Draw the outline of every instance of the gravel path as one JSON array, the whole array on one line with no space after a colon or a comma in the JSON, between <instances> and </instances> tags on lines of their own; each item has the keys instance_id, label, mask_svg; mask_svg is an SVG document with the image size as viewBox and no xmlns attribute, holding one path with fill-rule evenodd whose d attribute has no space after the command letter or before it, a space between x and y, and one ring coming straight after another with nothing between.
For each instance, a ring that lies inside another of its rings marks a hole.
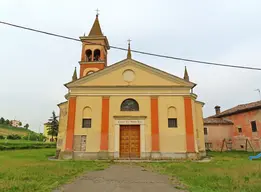
<instances>
[{"instance_id":1,"label":"gravel path","mask_svg":"<svg viewBox=\"0 0 261 192\"><path fill-rule=\"evenodd\" d=\"M175 187L168 178L168 176L160 175L156 173L145 170L141 167L129 165L113 165L107 169L100 171L94 172L90 172L76 179L73 183L62 186L59 190L55 190L54 192L148 192L146 191L153 192L185 192L184 190L176 189Z\"/></svg>"}]
</instances>

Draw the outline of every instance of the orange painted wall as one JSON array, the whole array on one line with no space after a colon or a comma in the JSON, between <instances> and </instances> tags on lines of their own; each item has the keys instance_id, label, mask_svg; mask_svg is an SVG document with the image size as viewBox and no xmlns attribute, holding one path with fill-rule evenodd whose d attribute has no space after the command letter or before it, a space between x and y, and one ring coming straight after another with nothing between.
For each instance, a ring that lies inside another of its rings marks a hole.
<instances>
[{"instance_id":1,"label":"orange painted wall","mask_svg":"<svg viewBox=\"0 0 261 192\"><path fill-rule=\"evenodd\" d=\"M86 68L97 68L101 70L102 69L104 69L105 65L104 63L96 63L92 64L80 64L80 78L83 77L83 73Z\"/></svg>"},{"instance_id":2,"label":"orange painted wall","mask_svg":"<svg viewBox=\"0 0 261 192\"><path fill-rule=\"evenodd\" d=\"M75 120L76 104L76 97L70 97L69 102L68 117L67 126L66 141L65 150L70 151L74 150L73 149L73 144L74 130Z\"/></svg>"},{"instance_id":3,"label":"orange painted wall","mask_svg":"<svg viewBox=\"0 0 261 192\"><path fill-rule=\"evenodd\" d=\"M151 127L152 143L152 151L157 151L161 150L159 148L159 125L158 118L159 120L158 115L158 98L156 97L151 97Z\"/></svg>"},{"instance_id":4,"label":"orange painted wall","mask_svg":"<svg viewBox=\"0 0 261 192\"><path fill-rule=\"evenodd\" d=\"M231 120L234 124L232 131L232 139L236 144L236 139L239 137L245 137L251 140L252 143L254 148L257 149L261 150L261 148L259 140L261 137L261 110L252 110L254 111L243 112L245 113L236 114L226 117L227 119ZM256 121L257 128L257 132L252 132L251 121ZM242 129L242 133L239 133L238 131L238 127L241 127Z\"/></svg>"},{"instance_id":5,"label":"orange painted wall","mask_svg":"<svg viewBox=\"0 0 261 192\"><path fill-rule=\"evenodd\" d=\"M109 97L103 97L102 100L102 116L101 133L101 137L100 150L103 151L107 151L108 149L108 138L109 134L108 136L109 128Z\"/></svg>"},{"instance_id":6,"label":"orange painted wall","mask_svg":"<svg viewBox=\"0 0 261 192\"><path fill-rule=\"evenodd\" d=\"M254 111L243 112L245 113L234 114L223 118L231 120L234 124L235 125L204 125L208 130L208 134L205 138L205 142L211 142L212 144L212 150L220 150L221 148L223 139L232 139L232 148L235 150L245 150L245 143L246 139L249 139L253 147L256 151L261 151L261 141L260 143L261 135L261 110L252 110ZM257 127L257 132L252 132L251 121L256 121ZM242 133L238 132L238 127L242 128Z\"/></svg>"},{"instance_id":7,"label":"orange painted wall","mask_svg":"<svg viewBox=\"0 0 261 192\"><path fill-rule=\"evenodd\" d=\"M189 97L184 97L185 115L185 120L186 132L186 136L187 152L195 152L195 148L194 133L193 120L192 111L192 107L191 98Z\"/></svg>"},{"instance_id":8,"label":"orange painted wall","mask_svg":"<svg viewBox=\"0 0 261 192\"><path fill-rule=\"evenodd\" d=\"M207 142L212 143L212 147L211 150L213 150L220 151L222 146L223 140L223 139L227 139L231 138L233 127L233 125L225 124L211 124L207 125L204 125L205 128L207 128L208 133L209 134L205 135L205 142Z\"/></svg>"}]
</instances>

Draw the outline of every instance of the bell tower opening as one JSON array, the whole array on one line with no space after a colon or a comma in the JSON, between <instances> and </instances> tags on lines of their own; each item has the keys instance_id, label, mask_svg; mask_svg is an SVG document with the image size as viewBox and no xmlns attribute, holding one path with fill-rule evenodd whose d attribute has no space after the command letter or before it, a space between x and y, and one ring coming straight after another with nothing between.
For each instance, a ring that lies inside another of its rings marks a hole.
<instances>
[{"instance_id":1,"label":"bell tower opening","mask_svg":"<svg viewBox=\"0 0 261 192\"><path fill-rule=\"evenodd\" d=\"M95 50L94 51L94 61L100 61L100 57L101 53L100 55L100 51L101 50L97 49Z\"/></svg>"},{"instance_id":2,"label":"bell tower opening","mask_svg":"<svg viewBox=\"0 0 261 192\"><path fill-rule=\"evenodd\" d=\"M92 61L92 52L89 48L88 51L87 49L85 53L86 59L85 61Z\"/></svg>"},{"instance_id":3,"label":"bell tower opening","mask_svg":"<svg viewBox=\"0 0 261 192\"><path fill-rule=\"evenodd\" d=\"M103 35L100 25L98 15L97 13L96 18L90 31L88 36L83 35L85 36L79 37L82 42L82 52L81 61L79 62L80 66L80 78L82 77L91 74L88 72L95 72L104 68L107 67L107 52L109 49L109 43L107 37Z\"/></svg>"}]
</instances>

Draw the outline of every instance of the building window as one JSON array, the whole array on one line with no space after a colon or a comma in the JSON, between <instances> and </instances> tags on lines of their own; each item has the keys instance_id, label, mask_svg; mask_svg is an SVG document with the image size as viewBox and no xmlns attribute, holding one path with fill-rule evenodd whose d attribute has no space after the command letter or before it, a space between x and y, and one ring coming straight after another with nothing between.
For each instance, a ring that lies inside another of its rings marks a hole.
<instances>
[{"instance_id":1,"label":"building window","mask_svg":"<svg viewBox=\"0 0 261 192\"><path fill-rule=\"evenodd\" d=\"M238 127L238 132L241 133L242 133L242 128Z\"/></svg>"},{"instance_id":2,"label":"building window","mask_svg":"<svg viewBox=\"0 0 261 192\"><path fill-rule=\"evenodd\" d=\"M208 135L208 130L205 126L204 131L204 135Z\"/></svg>"},{"instance_id":3,"label":"building window","mask_svg":"<svg viewBox=\"0 0 261 192\"><path fill-rule=\"evenodd\" d=\"M82 122L82 128L91 128L91 119L83 119Z\"/></svg>"},{"instance_id":4,"label":"building window","mask_svg":"<svg viewBox=\"0 0 261 192\"><path fill-rule=\"evenodd\" d=\"M257 128L256 121L251 121L252 132L257 132Z\"/></svg>"},{"instance_id":5,"label":"building window","mask_svg":"<svg viewBox=\"0 0 261 192\"><path fill-rule=\"evenodd\" d=\"M175 107L173 106L169 106L171 107L168 107L167 113L168 123L168 127L171 128L176 128L178 127L177 118L177 111Z\"/></svg>"},{"instance_id":6,"label":"building window","mask_svg":"<svg viewBox=\"0 0 261 192\"><path fill-rule=\"evenodd\" d=\"M121 111L139 111L139 105L136 100L132 99L127 99L123 101L121 105Z\"/></svg>"},{"instance_id":7,"label":"building window","mask_svg":"<svg viewBox=\"0 0 261 192\"><path fill-rule=\"evenodd\" d=\"M177 118L168 118L168 127L171 128L176 128L177 126Z\"/></svg>"}]
</instances>

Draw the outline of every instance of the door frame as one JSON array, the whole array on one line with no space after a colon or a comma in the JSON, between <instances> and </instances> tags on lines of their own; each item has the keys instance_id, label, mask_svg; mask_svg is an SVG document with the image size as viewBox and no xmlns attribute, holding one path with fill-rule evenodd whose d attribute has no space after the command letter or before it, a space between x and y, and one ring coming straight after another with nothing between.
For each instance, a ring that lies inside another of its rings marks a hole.
<instances>
[{"instance_id":1,"label":"door frame","mask_svg":"<svg viewBox=\"0 0 261 192\"><path fill-rule=\"evenodd\" d=\"M145 129L144 131L145 124L145 120L138 120L140 119L134 120L130 120L126 119L128 120L115 120L114 127L114 158L120 158L120 125L139 125L140 127L140 158L142 158L146 157L145 154Z\"/></svg>"}]
</instances>

